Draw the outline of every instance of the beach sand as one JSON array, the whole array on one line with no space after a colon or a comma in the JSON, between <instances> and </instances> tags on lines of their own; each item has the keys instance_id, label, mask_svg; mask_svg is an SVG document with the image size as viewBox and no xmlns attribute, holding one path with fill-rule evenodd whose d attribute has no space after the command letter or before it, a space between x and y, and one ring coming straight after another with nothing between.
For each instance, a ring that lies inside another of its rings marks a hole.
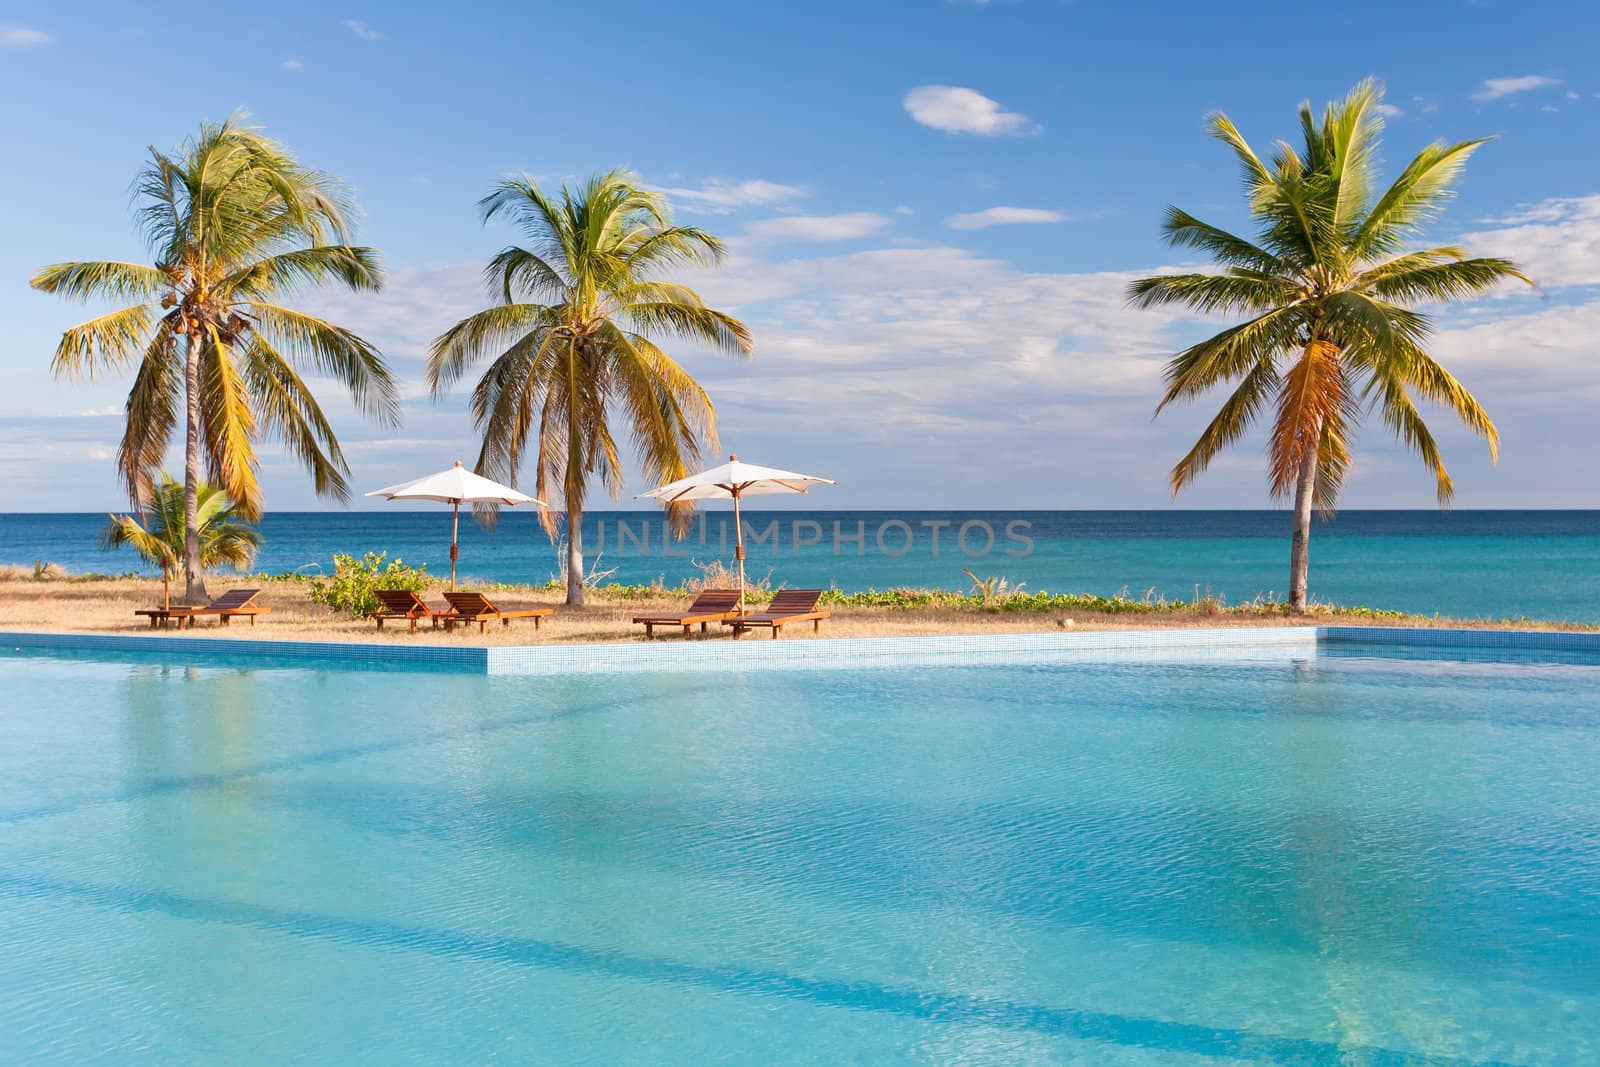
<instances>
[{"instance_id":1,"label":"beach sand","mask_svg":"<svg viewBox=\"0 0 1600 1067\"><path fill-rule=\"evenodd\" d=\"M491 597L499 608L550 607L556 610L536 631L531 620L517 620L507 626L491 623L483 634L470 625L448 633L423 624L412 634L404 621L388 621L381 632L373 622L335 614L310 600L303 585L279 582L256 583L212 578L207 583L213 598L230 588L258 585L263 591L258 601L273 609L253 626L242 617L223 627L215 617L204 618L181 634L266 639L492 645L577 642L643 641L643 627L631 624L633 616L674 612L687 605L679 596L622 599L597 591L583 608L567 608L560 593L530 588L492 592ZM896 608L834 607L817 636L832 637L1167 628L1172 627L1337 624L1507 626L1578 630L1566 625L1422 619L1364 619L1344 616L1271 614L1183 608L1150 613L1104 614L1090 612L1002 613L970 607L916 609ZM151 634L149 623L132 612L162 603L159 580L126 579L0 579L0 630ZM784 630L783 640L810 639L813 635L810 625L798 624ZM445 606L437 589L424 595L431 605ZM713 625L708 637L727 639L724 628ZM672 630L657 640L682 640L680 632ZM745 640L770 640L763 631ZM170 627L160 631L175 636L180 632Z\"/></svg>"}]
</instances>

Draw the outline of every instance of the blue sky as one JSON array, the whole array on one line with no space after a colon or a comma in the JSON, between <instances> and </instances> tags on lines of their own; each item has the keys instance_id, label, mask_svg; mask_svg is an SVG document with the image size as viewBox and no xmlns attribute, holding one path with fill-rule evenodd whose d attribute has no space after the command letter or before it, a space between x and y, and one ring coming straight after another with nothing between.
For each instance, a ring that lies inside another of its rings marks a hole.
<instances>
[{"instance_id":1,"label":"blue sky","mask_svg":"<svg viewBox=\"0 0 1600 1067\"><path fill-rule=\"evenodd\" d=\"M1159 242L1159 211L1171 201L1222 225L1247 227L1231 158L1203 130L1208 111L1225 109L1257 144L1292 135L1299 100L1327 101L1368 75L1387 84L1389 173L1428 141L1493 134L1432 237L1522 259L1542 286L1439 315L1436 353L1483 398L1505 436L1501 462L1435 414L1463 507L1600 507L1591 412L1600 400L1600 182L1591 165L1600 135L1600 75L1591 59L1600 13L1591 3L1349 3L1312 25L1282 6L910 0L891 4L638 3L477 5L355 4L209 5L193 70L176 57L171 20L132 4L0 5L0 107L9 146L0 192L9 209L0 255L0 510L102 510L122 503L111 464L127 382L55 383L46 369L59 332L90 312L26 288L37 266L66 258L141 258L127 191L149 145L172 148L200 121L243 109L309 164L343 176L366 211L360 237L383 252L391 278L380 296L312 295L301 300L378 342L408 389L405 427L387 434L331 401L358 488L376 487L476 454L462 398L435 403L420 393L421 356L433 335L483 302L478 269L510 236L478 225L475 202L498 177L523 170L555 183L621 165L671 193L681 216L729 239L727 266L692 280L707 297L752 324L758 351L749 364L680 349L720 407L724 452L838 478L831 506L1166 507L1165 473L1211 413L1194 406L1151 420L1163 358L1216 323L1128 310L1120 295L1128 277L1185 261ZM1431 480L1375 422L1363 428L1346 507L1430 506ZM1192 507L1267 507L1262 442L1249 438L1177 502ZM269 508L318 507L307 481L278 450L265 452Z\"/></svg>"}]
</instances>

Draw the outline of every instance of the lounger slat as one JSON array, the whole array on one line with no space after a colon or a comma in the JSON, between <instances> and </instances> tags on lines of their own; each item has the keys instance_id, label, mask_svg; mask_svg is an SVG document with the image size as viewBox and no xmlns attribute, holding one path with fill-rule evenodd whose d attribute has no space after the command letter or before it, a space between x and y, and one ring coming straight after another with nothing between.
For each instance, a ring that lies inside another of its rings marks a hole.
<instances>
[{"instance_id":1,"label":"lounger slat","mask_svg":"<svg viewBox=\"0 0 1600 1067\"><path fill-rule=\"evenodd\" d=\"M654 627L681 627L686 637L694 625L699 624L703 632L709 623L737 616L739 595L737 590L708 589L701 591L690 606L681 613L634 617L633 623L645 625L647 639L654 638Z\"/></svg>"},{"instance_id":2,"label":"lounger slat","mask_svg":"<svg viewBox=\"0 0 1600 1067\"><path fill-rule=\"evenodd\" d=\"M204 615L217 615L221 624L226 625L233 616L245 616L249 618L253 627L257 615L265 614L271 611L269 607L252 605L251 601L260 593L260 589L240 589L229 591L204 607L185 606L166 609L141 609L134 613L150 617L152 626L171 619L185 620L193 627L196 617Z\"/></svg>"},{"instance_id":3,"label":"lounger slat","mask_svg":"<svg viewBox=\"0 0 1600 1067\"><path fill-rule=\"evenodd\" d=\"M726 620L723 625L731 626L734 638L742 636L746 629L754 627L770 627L775 639L784 625L797 622L812 621L814 630L819 630L821 621L831 616L831 612L818 609L823 590L779 590L766 608L759 612Z\"/></svg>"},{"instance_id":4,"label":"lounger slat","mask_svg":"<svg viewBox=\"0 0 1600 1067\"><path fill-rule=\"evenodd\" d=\"M498 619L507 627L512 619L533 618L537 630L545 616L553 615L553 609L547 608L500 610L482 593L460 591L449 591L444 594L452 610L439 616L445 623L447 629L453 629L455 622L477 622L482 633L488 621Z\"/></svg>"}]
</instances>

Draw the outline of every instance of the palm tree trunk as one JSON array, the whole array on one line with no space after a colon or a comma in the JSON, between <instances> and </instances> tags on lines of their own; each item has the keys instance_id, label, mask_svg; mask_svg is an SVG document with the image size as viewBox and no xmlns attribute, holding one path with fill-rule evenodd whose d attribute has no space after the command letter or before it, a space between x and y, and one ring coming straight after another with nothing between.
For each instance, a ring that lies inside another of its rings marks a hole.
<instances>
[{"instance_id":1,"label":"palm tree trunk","mask_svg":"<svg viewBox=\"0 0 1600 1067\"><path fill-rule=\"evenodd\" d=\"M1289 604L1292 610L1304 611L1307 599L1309 560L1309 539L1319 453L1318 445L1314 443L1302 458L1295 493L1290 568ZM1320 440L1320 434L1314 440Z\"/></svg>"},{"instance_id":2,"label":"palm tree trunk","mask_svg":"<svg viewBox=\"0 0 1600 1067\"><path fill-rule=\"evenodd\" d=\"M569 507L567 519L568 527L567 595L566 600L567 605L580 606L584 604L584 575L581 518L581 511Z\"/></svg>"},{"instance_id":3,"label":"palm tree trunk","mask_svg":"<svg viewBox=\"0 0 1600 1067\"><path fill-rule=\"evenodd\" d=\"M185 532L185 600L191 603L203 602L208 599L204 581L198 523L198 489L200 474L200 355L202 342L198 335L190 334L185 369L186 423L184 516Z\"/></svg>"}]
</instances>

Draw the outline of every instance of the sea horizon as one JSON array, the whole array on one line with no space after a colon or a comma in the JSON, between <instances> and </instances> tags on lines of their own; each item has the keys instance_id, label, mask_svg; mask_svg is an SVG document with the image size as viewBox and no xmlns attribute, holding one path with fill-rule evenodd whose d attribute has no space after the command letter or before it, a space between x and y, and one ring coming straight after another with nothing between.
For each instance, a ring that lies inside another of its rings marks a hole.
<instances>
[{"instance_id":1,"label":"sea horizon","mask_svg":"<svg viewBox=\"0 0 1600 1067\"><path fill-rule=\"evenodd\" d=\"M1026 590L1189 600L1210 595L1227 603L1286 598L1289 512L1271 509L750 509L744 510L749 578L792 587L832 587L847 591L902 588L965 590L978 578L998 578ZM1577 623L1600 622L1600 508L1344 509L1313 527L1311 596L1322 603L1474 619L1530 618ZM443 507L267 512L260 525L263 547L249 574L331 573L334 554L381 552L441 576L449 572L450 508ZM731 560L732 509L715 505L699 509L686 540L662 542L660 509L590 510L584 520L586 560L608 583L677 585L700 576L702 566ZM0 565L58 564L72 573L149 573L129 551L102 552L97 540L106 512L0 512ZM504 510L493 529L466 518L461 524L459 573L464 581L540 585L561 573L557 553L532 510Z\"/></svg>"}]
</instances>

